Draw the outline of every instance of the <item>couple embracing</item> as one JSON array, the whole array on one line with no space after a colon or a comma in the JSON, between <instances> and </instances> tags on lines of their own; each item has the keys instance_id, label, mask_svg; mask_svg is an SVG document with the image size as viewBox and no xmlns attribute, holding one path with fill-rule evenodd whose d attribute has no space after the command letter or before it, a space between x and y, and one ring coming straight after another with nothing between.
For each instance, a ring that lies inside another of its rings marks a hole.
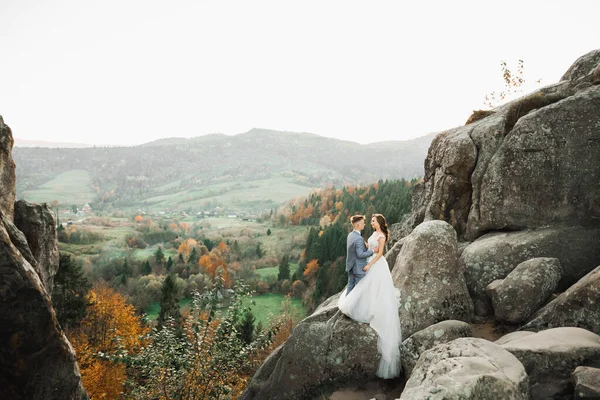
<instances>
[{"instance_id":1,"label":"couple embracing","mask_svg":"<svg viewBox=\"0 0 600 400\"><path fill-rule=\"evenodd\" d=\"M348 284L338 302L339 309L346 315L359 322L368 323L378 333L378 351L382 355L376 376L387 379L399 376L401 370L400 354L401 331L398 313L398 301L395 294L395 289L387 262L383 256L385 244L389 238L388 228L384 217L380 214L373 214L371 222L374 232L369 238L366 245L360 232L365 228L365 217L361 215L356 215L351 218L353 230L348 236L347 241L346 271L348 275Z\"/></svg>"}]
</instances>

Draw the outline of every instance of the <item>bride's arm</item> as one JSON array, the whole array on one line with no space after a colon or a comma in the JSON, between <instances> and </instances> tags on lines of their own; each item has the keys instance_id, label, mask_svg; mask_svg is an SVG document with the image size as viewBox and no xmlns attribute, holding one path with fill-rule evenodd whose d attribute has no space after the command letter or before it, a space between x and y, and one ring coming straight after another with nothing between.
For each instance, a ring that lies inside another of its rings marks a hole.
<instances>
[{"instance_id":1,"label":"bride's arm","mask_svg":"<svg viewBox=\"0 0 600 400\"><path fill-rule=\"evenodd\" d=\"M378 239L378 250L373 259L369 261L365 267L363 269L364 271L368 271L371 267L373 265L383 256L384 247L385 243L385 237L381 235Z\"/></svg>"}]
</instances>

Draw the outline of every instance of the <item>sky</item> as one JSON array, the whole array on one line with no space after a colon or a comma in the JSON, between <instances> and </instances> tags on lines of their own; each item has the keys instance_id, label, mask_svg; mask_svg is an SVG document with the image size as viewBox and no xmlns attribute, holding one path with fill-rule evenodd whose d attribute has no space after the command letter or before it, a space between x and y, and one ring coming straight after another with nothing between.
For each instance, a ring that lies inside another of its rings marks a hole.
<instances>
[{"instance_id":1,"label":"sky","mask_svg":"<svg viewBox=\"0 0 600 400\"><path fill-rule=\"evenodd\" d=\"M474 109L484 108L484 95L503 89L500 61L505 60L514 71L518 59L525 60L525 92L557 82L572 63L587 52L600 47L600 1L459 1L309 1L100 0L0 0L0 114L18 139L105 145L134 145L168 137L192 137L212 133L237 134L256 128L309 133L363 143L409 139L463 124Z\"/></svg>"}]
</instances>

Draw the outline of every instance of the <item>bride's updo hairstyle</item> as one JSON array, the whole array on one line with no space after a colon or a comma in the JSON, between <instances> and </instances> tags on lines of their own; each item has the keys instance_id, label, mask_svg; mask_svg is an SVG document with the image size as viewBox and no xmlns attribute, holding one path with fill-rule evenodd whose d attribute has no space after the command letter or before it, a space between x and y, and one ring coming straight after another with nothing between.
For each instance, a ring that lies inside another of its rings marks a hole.
<instances>
[{"instance_id":1,"label":"bride's updo hairstyle","mask_svg":"<svg viewBox=\"0 0 600 400\"><path fill-rule=\"evenodd\" d=\"M386 243L389 239L389 231L385 218L382 214L373 214L374 217L376 217L378 223L379 223L381 231L385 234L386 239Z\"/></svg>"}]
</instances>

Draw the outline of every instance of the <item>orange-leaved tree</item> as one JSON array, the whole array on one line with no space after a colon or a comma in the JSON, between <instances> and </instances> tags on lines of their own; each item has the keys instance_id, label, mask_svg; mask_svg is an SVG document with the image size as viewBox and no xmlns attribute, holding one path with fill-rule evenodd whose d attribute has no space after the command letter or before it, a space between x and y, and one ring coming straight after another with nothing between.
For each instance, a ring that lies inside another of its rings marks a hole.
<instances>
[{"instance_id":1,"label":"orange-leaved tree","mask_svg":"<svg viewBox=\"0 0 600 400\"><path fill-rule=\"evenodd\" d=\"M126 377L125 366L121 363L115 362L114 357L125 352L129 354L135 353L141 345L140 338L146 331L140 320L135 314L135 308L126 302L124 297L107 286L99 285L90 290L88 297L89 304L86 315L78 327L71 332L69 338L75 350L81 373L83 383L92 399L115 399L120 397Z\"/></svg>"}]
</instances>

